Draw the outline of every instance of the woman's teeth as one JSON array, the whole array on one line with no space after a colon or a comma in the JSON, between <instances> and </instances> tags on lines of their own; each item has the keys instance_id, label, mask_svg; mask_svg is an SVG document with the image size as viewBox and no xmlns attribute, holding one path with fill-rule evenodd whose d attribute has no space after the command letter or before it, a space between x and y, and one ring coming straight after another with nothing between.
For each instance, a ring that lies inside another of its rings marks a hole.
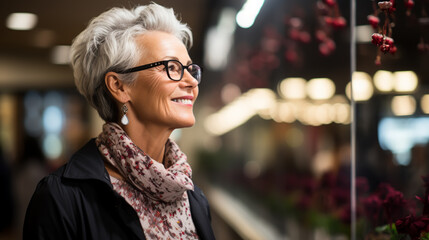
<instances>
[{"instance_id":1,"label":"woman's teeth","mask_svg":"<svg viewBox=\"0 0 429 240\"><path fill-rule=\"evenodd\" d=\"M173 99L174 102L176 102L184 104L192 104L192 100L188 99Z\"/></svg>"}]
</instances>

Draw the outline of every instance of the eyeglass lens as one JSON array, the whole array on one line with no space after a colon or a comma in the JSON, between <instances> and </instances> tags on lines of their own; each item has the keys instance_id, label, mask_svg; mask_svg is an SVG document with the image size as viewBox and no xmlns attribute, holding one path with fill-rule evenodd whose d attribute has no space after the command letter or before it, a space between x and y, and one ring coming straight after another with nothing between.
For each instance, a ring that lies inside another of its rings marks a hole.
<instances>
[{"instance_id":1,"label":"eyeglass lens","mask_svg":"<svg viewBox=\"0 0 429 240\"><path fill-rule=\"evenodd\" d=\"M180 81L183 76L183 66L180 62L172 60L174 61L168 61L168 66L167 70L168 70L169 77L173 80ZM188 66L187 69L192 76L199 82L200 82L201 78L201 69L198 65L194 64L192 64Z\"/></svg>"}]
</instances>

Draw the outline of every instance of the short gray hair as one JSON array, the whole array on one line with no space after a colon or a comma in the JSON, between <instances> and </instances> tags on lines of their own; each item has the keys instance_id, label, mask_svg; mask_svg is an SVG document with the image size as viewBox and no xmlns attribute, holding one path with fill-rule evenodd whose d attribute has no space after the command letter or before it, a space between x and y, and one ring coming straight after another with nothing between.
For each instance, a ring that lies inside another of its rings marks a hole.
<instances>
[{"instance_id":1,"label":"short gray hair","mask_svg":"<svg viewBox=\"0 0 429 240\"><path fill-rule=\"evenodd\" d=\"M138 6L131 10L123 8L113 8L92 19L86 29L75 38L71 47L71 62L74 74L75 83L78 90L97 111L102 119L108 122L113 122L118 120L119 116L119 111L116 106L115 101L106 87L104 81L105 74L110 71L114 71L123 70L135 66L140 60L142 51L146 46L138 47L135 41L136 37L148 31L161 31L169 33L180 39L189 50L192 45L192 33L189 27L185 24L180 22L171 8L169 9L154 3L143 6ZM122 79L125 83L132 84L138 74L122 74Z\"/></svg>"}]
</instances>

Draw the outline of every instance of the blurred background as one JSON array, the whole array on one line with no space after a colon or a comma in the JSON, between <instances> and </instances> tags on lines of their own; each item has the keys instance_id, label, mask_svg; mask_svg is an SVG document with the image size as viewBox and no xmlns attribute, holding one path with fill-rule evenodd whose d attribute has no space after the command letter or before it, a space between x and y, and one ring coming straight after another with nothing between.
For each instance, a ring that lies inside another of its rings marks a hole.
<instances>
[{"instance_id":1,"label":"blurred background","mask_svg":"<svg viewBox=\"0 0 429 240\"><path fill-rule=\"evenodd\" d=\"M379 228L407 216L419 217L427 201L418 201L415 196L428 196L429 179L420 177L429 175L429 24L427 0L396 1L395 9L382 10L376 1L308 0L157 0L159 4L172 8L193 30L194 44L189 55L205 68L199 97L194 109L197 121L194 128L175 130L172 136L186 153L193 168L195 181L205 192L211 205L215 233L218 239L299 239L307 240L379 239L392 233ZM39 179L63 164L89 139L97 136L103 123L97 114L76 91L68 58L68 51L73 38L84 29L89 20L112 7L129 7L150 2L129 0L53 1L3 0L0 4L0 239L21 239L22 225L26 207ZM382 34L380 39L372 33Z\"/></svg>"}]
</instances>

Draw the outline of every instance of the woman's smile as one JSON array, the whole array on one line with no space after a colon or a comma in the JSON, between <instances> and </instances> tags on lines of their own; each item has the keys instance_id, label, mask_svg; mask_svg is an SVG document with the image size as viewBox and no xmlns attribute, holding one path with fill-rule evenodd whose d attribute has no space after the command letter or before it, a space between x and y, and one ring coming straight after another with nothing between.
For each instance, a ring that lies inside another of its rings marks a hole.
<instances>
[{"instance_id":1,"label":"woman's smile","mask_svg":"<svg viewBox=\"0 0 429 240\"><path fill-rule=\"evenodd\" d=\"M193 100L195 98L192 96L181 96L183 97L174 98L171 100L175 103L177 103L182 105L191 106L192 108L193 104Z\"/></svg>"}]
</instances>

